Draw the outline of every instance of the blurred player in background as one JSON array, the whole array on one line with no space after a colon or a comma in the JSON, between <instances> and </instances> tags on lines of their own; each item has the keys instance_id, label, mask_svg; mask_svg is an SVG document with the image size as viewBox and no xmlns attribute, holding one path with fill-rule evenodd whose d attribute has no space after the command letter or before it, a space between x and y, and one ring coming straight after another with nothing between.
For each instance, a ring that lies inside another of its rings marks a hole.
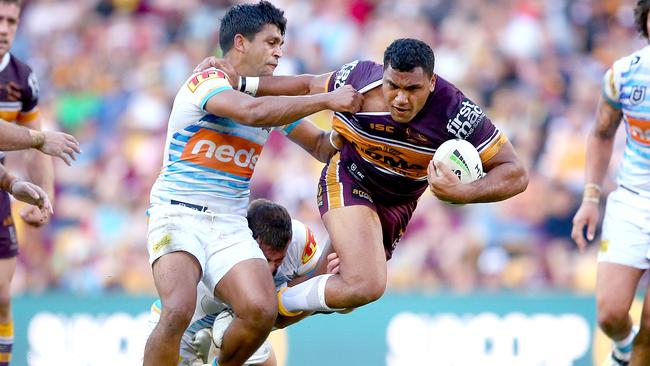
<instances>
[{"instance_id":1,"label":"blurred player in background","mask_svg":"<svg viewBox=\"0 0 650 366\"><path fill-rule=\"evenodd\" d=\"M45 154L59 158L69 165L76 159L76 154L81 152L78 141L71 135L61 132L34 130L8 123L0 123L0 151L6 151L21 150L33 148Z\"/></svg>"},{"instance_id":2,"label":"blurred player in background","mask_svg":"<svg viewBox=\"0 0 650 366\"><path fill-rule=\"evenodd\" d=\"M17 178L7 171L4 166L0 164L0 189L10 194L19 200L38 207L42 211L45 216L50 216L53 212L51 203L47 195L41 188L34 184Z\"/></svg>"},{"instance_id":3,"label":"blurred player in background","mask_svg":"<svg viewBox=\"0 0 650 366\"><path fill-rule=\"evenodd\" d=\"M313 275L325 273L327 268L326 256L329 246L318 245L311 230L299 220L292 220L284 207L264 199L257 199L249 205L247 216L248 225L267 260L277 289L298 283ZM179 366L202 364L210 354L209 350L212 343L210 332L217 316L228 309L227 305L215 300L213 294L204 284L200 283L197 289L196 309L190 325L184 334L181 342ZM245 363L252 364L275 365L275 357L268 341ZM162 305L159 300L152 305L150 324L153 328L158 321ZM283 327L288 324L281 320L280 323L276 322L276 327ZM294 322L298 319L291 318L283 320ZM207 338L201 335L208 334Z\"/></svg>"},{"instance_id":4,"label":"blurred player in background","mask_svg":"<svg viewBox=\"0 0 650 366\"><path fill-rule=\"evenodd\" d=\"M277 316L277 301L266 258L252 236L245 219L249 195L249 183L264 143L272 130L268 127L286 125L282 131L316 157L325 160L335 151L329 146L328 134L312 125L296 120L324 109L356 112L363 98L351 87L313 96L255 98L231 88L226 75L218 69L210 69L191 76L178 92L170 117L162 170L151 191L149 215L148 248L156 287L163 305L160 320L148 339L144 356L144 366L177 365L181 338L194 314L197 284L201 281L221 300L232 307L236 317L225 334L220 357L220 365L241 365L265 341ZM240 74L255 76L272 74L282 54L281 48L286 24L283 12L268 2L234 6L224 16L220 29L220 44L225 56ZM241 87L243 91L254 93L254 84Z\"/></svg>"},{"instance_id":5,"label":"blurred player in background","mask_svg":"<svg viewBox=\"0 0 650 366\"><path fill-rule=\"evenodd\" d=\"M588 139L586 157L585 186L582 203L573 220L572 236L579 248L583 251L588 241L593 240L599 219L599 206L603 191L602 184L608 169L616 133L621 121L624 121L627 136L625 150L617 178L618 188L608 196L598 257L596 292L598 323L603 332L614 341L614 347L605 365L650 365L650 299L646 293L638 335L629 313L640 279L650 266L650 100L647 94L650 83L647 78L650 73L650 47L646 47L618 60L605 74L595 124ZM650 0L639 0L635 10L635 26L643 37L648 39L648 12L650 8Z\"/></svg>"},{"instance_id":6,"label":"blurred player in background","mask_svg":"<svg viewBox=\"0 0 650 366\"><path fill-rule=\"evenodd\" d=\"M21 8L21 0L0 0L0 119L10 123L17 123L34 130L41 130L41 124L38 105L38 83L35 75L30 68L9 52L16 34ZM13 343L13 325L11 313L10 284L16 268L16 259L18 248L11 213L10 200L7 192L1 192L0 197L0 218L2 222L0 229L0 365L9 365ZM44 190L51 199L53 199L53 169L51 159L33 148L22 153L21 165L25 166L29 179ZM29 225L36 227L46 224L49 220L49 213L31 205L20 212L21 219ZM0 163L4 161L4 154L0 151ZM38 147L38 143L30 146Z\"/></svg>"},{"instance_id":7,"label":"blurred player in background","mask_svg":"<svg viewBox=\"0 0 650 366\"><path fill-rule=\"evenodd\" d=\"M335 90L350 85L364 94L364 104L358 113L334 113L333 128L345 138L340 154L335 155L324 168L319 184L318 205L334 249L340 260L340 274L318 276L283 292L279 298L280 314L295 315L303 311L327 311L361 306L381 298L386 286L386 263L405 230L421 194L428 188L441 200L458 203L491 202L506 199L526 190L527 175L510 142L491 122L479 107L454 86L434 73L434 53L426 43L413 39L398 39L385 50L383 65L368 61L354 61L333 72L317 76L241 78L246 85L252 82L258 85L257 95L287 95L320 93ZM449 168L431 161L435 149L445 141L454 138L466 139L478 148L487 176L469 184L461 184L457 176ZM220 64L215 58L207 58L198 67ZM230 73L232 69L226 63L222 67Z\"/></svg>"}]
</instances>

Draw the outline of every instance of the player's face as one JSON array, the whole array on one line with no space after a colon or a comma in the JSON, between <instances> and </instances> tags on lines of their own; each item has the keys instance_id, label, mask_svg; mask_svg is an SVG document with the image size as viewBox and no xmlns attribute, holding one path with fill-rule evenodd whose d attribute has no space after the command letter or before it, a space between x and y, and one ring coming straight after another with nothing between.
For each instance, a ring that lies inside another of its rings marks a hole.
<instances>
[{"instance_id":1,"label":"player's face","mask_svg":"<svg viewBox=\"0 0 650 366\"><path fill-rule=\"evenodd\" d=\"M429 77L421 67L417 67L410 71L404 72L396 70L389 65L384 72L383 79L382 90L385 101L393 120L400 123L405 123L411 121L423 107L427 99L434 88L435 80L435 76Z\"/></svg>"},{"instance_id":2,"label":"player's face","mask_svg":"<svg viewBox=\"0 0 650 366\"><path fill-rule=\"evenodd\" d=\"M19 20L20 10L19 6L15 4L0 2L0 56L4 56L9 51L14 40Z\"/></svg>"},{"instance_id":3,"label":"player's face","mask_svg":"<svg viewBox=\"0 0 650 366\"><path fill-rule=\"evenodd\" d=\"M265 76L272 75L278 64L279 59L282 55L281 47L285 41L276 25L266 24L261 31L256 34L252 40L247 42L245 58L248 64L250 70L254 70L258 76Z\"/></svg>"},{"instance_id":4,"label":"player's face","mask_svg":"<svg viewBox=\"0 0 650 366\"><path fill-rule=\"evenodd\" d=\"M286 254L286 247L284 251L280 251L276 250L269 246L260 243L260 248L267 259L269 264L270 269L272 274L275 275L283 260Z\"/></svg>"}]
</instances>

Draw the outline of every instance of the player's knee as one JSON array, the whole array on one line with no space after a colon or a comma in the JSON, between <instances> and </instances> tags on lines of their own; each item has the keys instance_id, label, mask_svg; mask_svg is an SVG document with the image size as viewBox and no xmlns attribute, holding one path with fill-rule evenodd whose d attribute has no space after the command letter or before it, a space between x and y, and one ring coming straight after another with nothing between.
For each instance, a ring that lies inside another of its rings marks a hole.
<instances>
[{"instance_id":1,"label":"player's knee","mask_svg":"<svg viewBox=\"0 0 650 366\"><path fill-rule=\"evenodd\" d=\"M259 298L252 299L236 314L241 318L254 327L262 329L271 328L275 322L278 310L277 305L277 301L275 298L271 299L266 299L261 297Z\"/></svg>"},{"instance_id":2,"label":"player's knee","mask_svg":"<svg viewBox=\"0 0 650 366\"><path fill-rule=\"evenodd\" d=\"M626 322L628 315L628 311L619 307L613 306L609 306L606 304L599 304L597 319L600 327L602 329L606 332L610 330L616 329Z\"/></svg>"},{"instance_id":3,"label":"player's knee","mask_svg":"<svg viewBox=\"0 0 650 366\"><path fill-rule=\"evenodd\" d=\"M193 304L187 304L184 302L170 302L164 304L159 323L163 324L166 329L175 334L182 334L189 325L194 312L194 308Z\"/></svg>"},{"instance_id":4,"label":"player's knee","mask_svg":"<svg viewBox=\"0 0 650 366\"><path fill-rule=\"evenodd\" d=\"M386 281L379 278L365 278L362 280L352 282L350 289L349 287L351 300L350 307L358 307L378 300L384 293L386 286Z\"/></svg>"}]
</instances>

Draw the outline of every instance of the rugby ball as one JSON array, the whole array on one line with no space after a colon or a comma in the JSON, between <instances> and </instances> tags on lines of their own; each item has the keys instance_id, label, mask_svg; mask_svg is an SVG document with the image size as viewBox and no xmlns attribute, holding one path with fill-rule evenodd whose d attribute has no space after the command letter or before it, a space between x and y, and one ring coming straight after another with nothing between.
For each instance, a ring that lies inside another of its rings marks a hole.
<instances>
[{"instance_id":1,"label":"rugby ball","mask_svg":"<svg viewBox=\"0 0 650 366\"><path fill-rule=\"evenodd\" d=\"M482 163L478 152L474 146L468 141L460 139L452 139L444 142L438 147L433 156L433 161L441 162L451 169L458 177L463 184L470 183L481 178L484 175Z\"/></svg>"}]
</instances>

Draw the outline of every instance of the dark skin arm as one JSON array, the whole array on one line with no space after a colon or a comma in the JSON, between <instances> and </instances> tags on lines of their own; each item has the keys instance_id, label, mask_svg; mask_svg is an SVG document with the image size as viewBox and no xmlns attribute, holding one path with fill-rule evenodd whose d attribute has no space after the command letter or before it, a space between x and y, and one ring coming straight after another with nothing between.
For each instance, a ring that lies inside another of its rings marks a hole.
<instances>
[{"instance_id":1,"label":"dark skin arm","mask_svg":"<svg viewBox=\"0 0 650 366\"><path fill-rule=\"evenodd\" d=\"M255 98L235 90L227 90L219 93L217 98L213 97L209 99L205 106L205 110L212 114L233 119L242 124L255 127L270 127L284 125L324 109L330 109L336 111L353 113L359 110L364 97L351 87L345 87L329 93L322 93L311 96L273 96Z\"/></svg>"},{"instance_id":2,"label":"dark skin arm","mask_svg":"<svg viewBox=\"0 0 650 366\"><path fill-rule=\"evenodd\" d=\"M257 91L256 96L283 95L303 95L323 93L327 92L327 82L332 72L319 75L313 75L307 74L295 76L267 76L261 77ZM239 75L229 62L224 59L219 59L213 56L205 58L195 69L194 72L199 72L214 67L225 72L228 76L234 89L238 89Z\"/></svg>"}]
</instances>

